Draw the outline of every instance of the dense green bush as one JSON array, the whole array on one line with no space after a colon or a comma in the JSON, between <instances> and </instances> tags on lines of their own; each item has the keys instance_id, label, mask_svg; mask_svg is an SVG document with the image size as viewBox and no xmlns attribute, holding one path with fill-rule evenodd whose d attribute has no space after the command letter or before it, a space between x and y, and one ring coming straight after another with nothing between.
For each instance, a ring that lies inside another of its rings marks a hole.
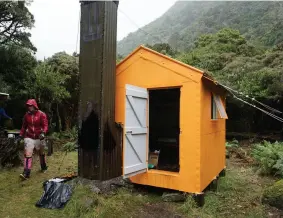
<instances>
[{"instance_id":1,"label":"dense green bush","mask_svg":"<svg viewBox=\"0 0 283 218\"><path fill-rule=\"evenodd\" d=\"M75 141L70 141L72 142L68 142L63 145L63 151L67 152L71 152L76 150L77 146L77 142Z\"/></svg>"},{"instance_id":2,"label":"dense green bush","mask_svg":"<svg viewBox=\"0 0 283 218\"><path fill-rule=\"evenodd\" d=\"M77 140L77 138L78 134L77 129L75 125L73 128L67 131L62 132L61 134L61 138L70 139L68 140L73 141Z\"/></svg>"},{"instance_id":3,"label":"dense green bush","mask_svg":"<svg viewBox=\"0 0 283 218\"><path fill-rule=\"evenodd\" d=\"M67 152L75 151L77 147L77 138L78 134L76 126L71 129L66 131L58 132L56 132L52 133L51 138L52 138L58 142L59 142L60 146L60 149Z\"/></svg>"},{"instance_id":4,"label":"dense green bush","mask_svg":"<svg viewBox=\"0 0 283 218\"><path fill-rule=\"evenodd\" d=\"M72 129L65 131L60 132L56 132L52 133L51 137L55 139L63 139L63 140L65 139L69 141L73 141L77 140L78 132L77 133L77 128L75 125Z\"/></svg>"},{"instance_id":5,"label":"dense green bush","mask_svg":"<svg viewBox=\"0 0 283 218\"><path fill-rule=\"evenodd\" d=\"M233 141L227 141L226 144L226 148L238 147L239 146L239 142L235 139L231 140Z\"/></svg>"},{"instance_id":6,"label":"dense green bush","mask_svg":"<svg viewBox=\"0 0 283 218\"><path fill-rule=\"evenodd\" d=\"M238 148L239 144L239 142L235 139L231 140L233 141L227 141L225 145L226 147L226 158L229 158L231 154L231 153L230 151L234 149L232 148Z\"/></svg>"},{"instance_id":7,"label":"dense green bush","mask_svg":"<svg viewBox=\"0 0 283 218\"><path fill-rule=\"evenodd\" d=\"M275 182L272 186L265 188L263 195L262 200L263 203L268 204L271 206L275 207L279 209L283 209L283 180L278 180L280 181Z\"/></svg>"},{"instance_id":8,"label":"dense green bush","mask_svg":"<svg viewBox=\"0 0 283 218\"><path fill-rule=\"evenodd\" d=\"M254 158L259 169L261 174L268 175L270 175L283 176L283 143L281 142L269 143L271 142L263 141L265 142L259 144L255 144L251 153L253 158Z\"/></svg>"}]
</instances>

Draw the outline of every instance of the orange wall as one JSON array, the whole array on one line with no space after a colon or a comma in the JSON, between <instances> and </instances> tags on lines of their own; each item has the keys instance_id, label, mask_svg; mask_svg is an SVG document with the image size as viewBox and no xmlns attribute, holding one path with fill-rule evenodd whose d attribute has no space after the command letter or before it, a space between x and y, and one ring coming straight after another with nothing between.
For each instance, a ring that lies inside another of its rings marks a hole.
<instances>
[{"instance_id":1,"label":"orange wall","mask_svg":"<svg viewBox=\"0 0 283 218\"><path fill-rule=\"evenodd\" d=\"M213 86L206 82L202 82L201 85L201 147L201 156L200 160L201 168L201 191L206 188L209 184L219 173L225 166L225 126L226 120L222 119L215 120L211 120L211 92L214 92L223 96L223 93L219 90L218 90ZM225 101L224 96L221 100Z\"/></svg>"},{"instance_id":2,"label":"orange wall","mask_svg":"<svg viewBox=\"0 0 283 218\"><path fill-rule=\"evenodd\" d=\"M173 63L174 67L172 71L172 62L156 55L151 55L148 51L143 51L133 55L133 56L117 67L116 88L116 112L115 116L116 122L120 122L124 123L125 117L125 84L129 84L141 87L148 88L175 87L181 86L180 115L180 126L181 130L180 139L180 173L160 172L152 170L146 173L131 177L131 181L135 183L160 187L195 193L200 191L200 139L201 121L200 123L201 112L200 108L201 104L201 90L200 81L202 74L194 71L186 67Z\"/></svg>"}]
</instances>

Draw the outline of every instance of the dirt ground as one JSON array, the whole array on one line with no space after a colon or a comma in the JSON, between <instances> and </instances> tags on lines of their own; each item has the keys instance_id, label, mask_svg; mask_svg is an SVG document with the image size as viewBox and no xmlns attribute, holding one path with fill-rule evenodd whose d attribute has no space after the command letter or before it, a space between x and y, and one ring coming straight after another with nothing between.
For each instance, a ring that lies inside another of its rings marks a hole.
<instances>
[{"instance_id":1,"label":"dirt ground","mask_svg":"<svg viewBox=\"0 0 283 218\"><path fill-rule=\"evenodd\" d=\"M136 218L150 218L148 217L157 218L161 218L159 217L166 218L185 218L186 216L181 215L181 214L174 211L175 210L170 203L166 203L158 202L160 203L145 204L138 212Z\"/></svg>"}]
</instances>

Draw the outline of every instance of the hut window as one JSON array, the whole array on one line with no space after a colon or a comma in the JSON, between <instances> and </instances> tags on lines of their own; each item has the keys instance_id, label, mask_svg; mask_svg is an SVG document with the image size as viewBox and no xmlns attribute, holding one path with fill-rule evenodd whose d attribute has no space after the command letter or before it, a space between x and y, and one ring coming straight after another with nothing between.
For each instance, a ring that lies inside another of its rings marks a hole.
<instances>
[{"instance_id":1,"label":"hut window","mask_svg":"<svg viewBox=\"0 0 283 218\"><path fill-rule=\"evenodd\" d=\"M217 113L216 104L214 100L214 96L215 95L211 94L211 119L213 120L217 119Z\"/></svg>"},{"instance_id":2,"label":"hut window","mask_svg":"<svg viewBox=\"0 0 283 218\"><path fill-rule=\"evenodd\" d=\"M211 118L215 120L216 118L217 120L217 111L219 115L221 119L226 119L228 118L227 115L225 108L220 96L215 94L212 94L211 97Z\"/></svg>"}]
</instances>

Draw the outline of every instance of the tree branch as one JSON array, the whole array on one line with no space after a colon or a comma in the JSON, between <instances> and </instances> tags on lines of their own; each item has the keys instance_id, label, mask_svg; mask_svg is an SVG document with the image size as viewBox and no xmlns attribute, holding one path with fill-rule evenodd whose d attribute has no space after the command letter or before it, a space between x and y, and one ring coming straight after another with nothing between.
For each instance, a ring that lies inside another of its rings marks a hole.
<instances>
[{"instance_id":1,"label":"tree branch","mask_svg":"<svg viewBox=\"0 0 283 218\"><path fill-rule=\"evenodd\" d=\"M34 17L26 6L26 2L1 1L0 2L0 45L6 44L6 43L10 44L15 42L21 46L28 48L34 51L37 50L30 41L30 34L24 30L28 27L30 29L33 25L34 21Z\"/></svg>"},{"instance_id":2,"label":"tree branch","mask_svg":"<svg viewBox=\"0 0 283 218\"><path fill-rule=\"evenodd\" d=\"M7 28L0 32L0 35L9 31L12 27L14 23L14 21L11 22L11 23Z\"/></svg>"},{"instance_id":3,"label":"tree branch","mask_svg":"<svg viewBox=\"0 0 283 218\"><path fill-rule=\"evenodd\" d=\"M2 40L1 44L4 44L10 41L11 41L11 40L13 37L17 29L18 23L17 24L16 22L15 27L12 33L8 36L5 37L7 37L3 42ZM5 36L5 33L4 34Z\"/></svg>"}]
</instances>

